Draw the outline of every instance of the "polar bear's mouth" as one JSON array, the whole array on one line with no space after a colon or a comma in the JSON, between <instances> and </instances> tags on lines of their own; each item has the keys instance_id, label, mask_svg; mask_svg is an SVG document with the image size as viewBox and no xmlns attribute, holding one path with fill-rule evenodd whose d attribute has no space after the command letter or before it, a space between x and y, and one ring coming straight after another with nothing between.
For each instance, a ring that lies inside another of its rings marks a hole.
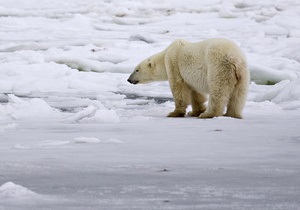
<instances>
[{"instance_id":1,"label":"polar bear's mouth","mask_svg":"<svg viewBox=\"0 0 300 210\"><path fill-rule=\"evenodd\" d=\"M132 80L128 79L127 81L132 84L138 84L140 82L137 80Z\"/></svg>"}]
</instances>

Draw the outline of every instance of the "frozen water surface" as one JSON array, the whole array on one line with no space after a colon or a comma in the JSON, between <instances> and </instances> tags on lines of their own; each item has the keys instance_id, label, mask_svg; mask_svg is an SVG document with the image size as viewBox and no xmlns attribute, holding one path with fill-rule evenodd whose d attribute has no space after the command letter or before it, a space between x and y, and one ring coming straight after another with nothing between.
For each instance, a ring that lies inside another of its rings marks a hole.
<instances>
[{"instance_id":1,"label":"frozen water surface","mask_svg":"<svg viewBox=\"0 0 300 210\"><path fill-rule=\"evenodd\" d=\"M300 4L296 0L259 2L254 0L202 1L189 0L185 1L100 1L92 0L42 1L0 0L0 209L181 209L230 209L293 210L300 209L300 53ZM139 61L163 49L176 38L183 38L194 42L213 37L224 37L234 40L243 50L247 57L252 80L243 119L239 120L223 117L206 120L191 118L170 119L165 117L174 107L168 83L164 82L133 86L126 81L129 75Z\"/></svg>"}]
</instances>

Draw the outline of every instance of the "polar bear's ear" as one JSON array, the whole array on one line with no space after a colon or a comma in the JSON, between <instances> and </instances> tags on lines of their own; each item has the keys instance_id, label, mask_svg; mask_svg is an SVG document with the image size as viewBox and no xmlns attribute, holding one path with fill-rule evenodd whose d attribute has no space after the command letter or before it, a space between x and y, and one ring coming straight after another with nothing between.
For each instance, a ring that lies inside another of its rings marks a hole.
<instances>
[{"instance_id":1,"label":"polar bear's ear","mask_svg":"<svg viewBox=\"0 0 300 210\"><path fill-rule=\"evenodd\" d=\"M148 60L148 65L147 65L150 69L152 67L152 63L150 57Z\"/></svg>"},{"instance_id":2,"label":"polar bear's ear","mask_svg":"<svg viewBox=\"0 0 300 210\"><path fill-rule=\"evenodd\" d=\"M151 60L149 60L148 63L148 67L150 68L154 68L155 67L155 63Z\"/></svg>"}]
</instances>

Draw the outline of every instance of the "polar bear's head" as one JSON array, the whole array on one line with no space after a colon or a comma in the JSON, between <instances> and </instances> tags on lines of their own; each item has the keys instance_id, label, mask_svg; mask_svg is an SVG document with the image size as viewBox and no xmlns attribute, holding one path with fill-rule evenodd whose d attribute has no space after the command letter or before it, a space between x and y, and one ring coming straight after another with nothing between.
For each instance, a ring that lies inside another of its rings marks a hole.
<instances>
[{"instance_id":1,"label":"polar bear's head","mask_svg":"<svg viewBox=\"0 0 300 210\"><path fill-rule=\"evenodd\" d=\"M132 84L145 83L156 81L168 80L167 79L167 78L164 61L164 55L160 53L154 55L149 58L144 60L136 66L133 72L130 76L127 81Z\"/></svg>"},{"instance_id":2,"label":"polar bear's head","mask_svg":"<svg viewBox=\"0 0 300 210\"><path fill-rule=\"evenodd\" d=\"M140 64L136 66L133 72L130 76L127 81L133 84L144 83L150 82L153 81L154 77L153 79L154 66L155 67L153 62L150 56L150 58L143 60Z\"/></svg>"}]
</instances>

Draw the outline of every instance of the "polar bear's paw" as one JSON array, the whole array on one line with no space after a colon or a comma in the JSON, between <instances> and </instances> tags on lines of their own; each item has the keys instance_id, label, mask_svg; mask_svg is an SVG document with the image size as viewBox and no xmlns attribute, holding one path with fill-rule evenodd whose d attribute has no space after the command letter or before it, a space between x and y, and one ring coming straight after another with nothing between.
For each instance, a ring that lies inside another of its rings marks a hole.
<instances>
[{"instance_id":1,"label":"polar bear's paw","mask_svg":"<svg viewBox=\"0 0 300 210\"><path fill-rule=\"evenodd\" d=\"M189 111L187 115L191 117L197 117L201 114L193 111L190 111L190 113Z\"/></svg>"},{"instance_id":2,"label":"polar bear's paw","mask_svg":"<svg viewBox=\"0 0 300 210\"><path fill-rule=\"evenodd\" d=\"M211 118L218 117L213 113L203 112L205 113L200 114L199 117L200 118L204 119L207 118Z\"/></svg>"},{"instance_id":3,"label":"polar bear's paw","mask_svg":"<svg viewBox=\"0 0 300 210\"><path fill-rule=\"evenodd\" d=\"M243 118L241 114L233 113L227 113L223 116L239 119L242 119Z\"/></svg>"},{"instance_id":4,"label":"polar bear's paw","mask_svg":"<svg viewBox=\"0 0 300 210\"><path fill-rule=\"evenodd\" d=\"M177 111L176 110L172 112L167 115L167 117L184 117L185 116L185 112Z\"/></svg>"},{"instance_id":5,"label":"polar bear's paw","mask_svg":"<svg viewBox=\"0 0 300 210\"><path fill-rule=\"evenodd\" d=\"M204 108L198 110L194 110L189 112L188 113L187 115L191 117L198 117L203 113L204 113L206 109L205 110L205 106Z\"/></svg>"}]
</instances>

